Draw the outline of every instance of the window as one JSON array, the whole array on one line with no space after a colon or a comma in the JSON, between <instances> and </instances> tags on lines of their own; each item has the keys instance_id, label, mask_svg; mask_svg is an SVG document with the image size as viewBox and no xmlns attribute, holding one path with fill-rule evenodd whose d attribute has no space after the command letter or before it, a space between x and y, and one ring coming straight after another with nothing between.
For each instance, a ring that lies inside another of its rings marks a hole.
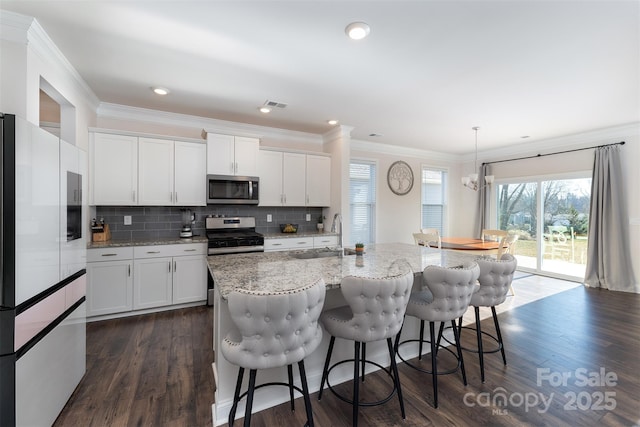
<instances>
[{"instance_id":1,"label":"window","mask_svg":"<svg viewBox=\"0 0 640 427\"><path fill-rule=\"evenodd\" d=\"M497 227L519 235L515 252L519 269L562 278L581 281L584 277L586 265L587 235L589 220L591 181L588 172L575 173L557 177L546 177L532 178L528 182L518 181L498 183L496 201L497 211L493 220L497 220Z\"/></svg>"},{"instance_id":2,"label":"window","mask_svg":"<svg viewBox=\"0 0 640 427\"><path fill-rule=\"evenodd\" d=\"M376 165L374 162L362 161L353 161L350 163L349 184L350 216L350 224L351 232L350 234L351 244L359 242L369 244L375 242L375 216L376 184L375 180L376 172Z\"/></svg>"},{"instance_id":3,"label":"window","mask_svg":"<svg viewBox=\"0 0 640 427\"><path fill-rule=\"evenodd\" d=\"M446 213L446 197L447 175L447 171L435 170L422 167L422 185L421 228L437 228L442 236L444 234Z\"/></svg>"}]
</instances>

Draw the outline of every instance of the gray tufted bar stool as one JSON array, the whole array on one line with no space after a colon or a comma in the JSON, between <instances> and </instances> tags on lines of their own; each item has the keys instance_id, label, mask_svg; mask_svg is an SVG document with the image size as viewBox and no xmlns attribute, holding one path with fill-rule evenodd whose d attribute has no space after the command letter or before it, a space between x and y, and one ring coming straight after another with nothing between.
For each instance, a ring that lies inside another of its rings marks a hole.
<instances>
[{"instance_id":1,"label":"gray tufted bar stool","mask_svg":"<svg viewBox=\"0 0 640 427\"><path fill-rule=\"evenodd\" d=\"M320 279L312 284L289 292L263 293L237 290L228 295L229 312L237 330L230 331L223 341L221 347L223 356L231 363L239 367L233 403L229 416L229 427L233 424L238 403L243 397L247 397L244 421L244 427L250 426L254 390L262 387L276 385L289 387L291 407L294 411L293 395L295 389L303 395L307 417L307 426L312 427L314 424L304 365L304 358L315 350L322 340L322 329L318 320L324 304L326 290L324 281ZM266 369L287 366L288 376L288 383L275 382L267 383L256 386L257 369ZM297 363L300 372L301 388L293 385L292 363ZM241 395L240 392L245 368L250 370L248 390Z\"/></svg>"},{"instance_id":2,"label":"gray tufted bar stool","mask_svg":"<svg viewBox=\"0 0 640 427\"><path fill-rule=\"evenodd\" d=\"M517 260L512 254L503 254L499 260L489 257L476 259L480 269L480 274L478 279L480 286L479 291L474 294L471 299L470 305L474 307L475 315L475 327L477 343L477 349L471 349L463 347L464 350L478 353L481 373L481 381L485 382L484 363L483 353L494 353L500 351L502 355L504 365L507 365L502 337L496 312L495 306L504 302L510 289L515 271L517 267ZM481 330L479 307L490 307L497 336L494 336ZM497 349L484 350L482 339L483 334L489 337L498 343ZM462 317L460 317L458 323L458 330L461 334L462 324ZM468 327L464 329L474 329Z\"/></svg>"},{"instance_id":3,"label":"gray tufted bar stool","mask_svg":"<svg viewBox=\"0 0 640 427\"><path fill-rule=\"evenodd\" d=\"M437 376L455 372L460 369L464 385L467 385L466 376L458 332L455 322L468 309L472 296L479 288L477 281L480 271L478 266L475 262L465 263L462 267L450 268L435 266L427 266L423 272L423 285L422 289L412 294L405 314L420 319L420 339L407 340L400 343L400 333L396 338L396 350L399 358L412 368L432 375L434 402L434 407L438 408ZM457 358L457 367L447 371L438 371L437 366L438 344L436 343L435 322L440 322L440 334L446 322L450 322L454 333L457 355L443 347ZM426 370L407 360L400 354L399 347L407 343L414 342L419 342L419 352L418 356L421 360L424 337L424 321L429 321L431 354L431 370Z\"/></svg>"},{"instance_id":4,"label":"gray tufted bar stool","mask_svg":"<svg viewBox=\"0 0 640 427\"><path fill-rule=\"evenodd\" d=\"M353 406L352 425L357 427L359 406L371 406L387 403L397 392L403 420L406 417L393 346L392 339L400 330L413 283L414 275L408 264L402 263L401 271L393 276L381 278L366 278L350 276L341 280L341 291L348 305L325 311L321 316L320 321L331 337L323 371L318 400L321 400L325 383L335 396ZM393 380L393 389L386 398L376 402L359 402L360 378L361 369L363 382L365 363L370 363L385 371ZM350 362L354 363L353 386L353 398L349 399L338 394L331 386L329 380L329 372L338 365ZM388 370L375 362L366 360L365 343L386 340L390 358L390 366ZM329 367L334 344L336 337L354 341L354 358L339 362Z\"/></svg>"}]
</instances>

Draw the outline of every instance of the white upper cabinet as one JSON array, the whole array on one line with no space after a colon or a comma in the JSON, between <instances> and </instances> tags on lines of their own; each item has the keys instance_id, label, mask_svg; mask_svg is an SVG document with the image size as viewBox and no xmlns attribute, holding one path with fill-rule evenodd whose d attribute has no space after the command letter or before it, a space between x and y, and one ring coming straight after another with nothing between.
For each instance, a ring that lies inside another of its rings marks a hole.
<instances>
[{"instance_id":1,"label":"white upper cabinet","mask_svg":"<svg viewBox=\"0 0 640 427\"><path fill-rule=\"evenodd\" d=\"M259 206L330 206L330 178L331 158L324 156L266 150L259 150L258 175L260 179L260 201Z\"/></svg>"},{"instance_id":2,"label":"white upper cabinet","mask_svg":"<svg viewBox=\"0 0 640 427\"><path fill-rule=\"evenodd\" d=\"M179 141L174 141L174 158L175 174L174 178L175 204L181 206L206 206L206 144L191 143Z\"/></svg>"},{"instance_id":3,"label":"white upper cabinet","mask_svg":"<svg viewBox=\"0 0 640 427\"><path fill-rule=\"evenodd\" d=\"M119 135L98 133L92 133L90 141L91 162L90 166L91 180L91 205L134 205L138 203L137 195L138 173L138 138L134 136Z\"/></svg>"},{"instance_id":4,"label":"white upper cabinet","mask_svg":"<svg viewBox=\"0 0 640 427\"><path fill-rule=\"evenodd\" d=\"M91 172L92 198L91 205L109 205L206 206L206 144L197 142L175 141L165 139L98 133L91 133Z\"/></svg>"},{"instance_id":5,"label":"white upper cabinet","mask_svg":"<svg viewBox=\"0 0 640 427\"><path fill-rule=\"evenodd\" d=\"M139 138L139 205L155 205L202 206L206 205L206 145L186 142L147 138Z\"/></svg>"},{"instance_id":6,"label":"white upper cabinet","mask_svg":"<svg viewBox=\"0 0 640 427\"><path fill-rule=\"evenodd\" d=\"M306 155L297 153L284 153L283 154L283 193L284 195L283 206L305 206L306 194L305 178L306 162Z\"/></svg>"},{"instance_id":7,"label":"white upper cabinet","mask_svg":"<svg viewBox=\"0 0 640 427\"><path fill-rule=\"evenodd\" d=\"M259 144L259 138L241 137L237 136L207 133L207 174L226 175L253 176L257 175L257 171Z\"/></svg>"},{"instance_id":8,"label":"white upper cabinet","mask_svg":"<svg viewBox=\"0 0 640 427\"><path fill-rule=\"evenodd\" d=\"M281 206L283 202L283 188L282 190L283 170L282 163L283 153L276 151L260 150L258 157L258 175L260 179L259 186L259 206Z\"/></svg>"},{"instance_id":9,"label":"white upper cabinet","mask_svg":"<svg viewBox=\"0 0 640 427\"><path fill-rule=\"evenodd\" d=\"M306 155L306 191L307 197L306 202L306 206L316 206L321 207L326 206L330 206L331 164L331 158L324 156Z\"/></svg>"},{"instance_id":10,"label":"white upper cabinet","mask_svg":"<svg viewBox=\"0 0 640 427\"><path fill-rule=\"evenodd\" d=\"M157 205L164 206L173 204L175 199L174 184L174 142L169 140L146 138L139 138L139 143L138 147L139 159L138 177L139 181L139 205Z\"/></svg>"}]
</instances>

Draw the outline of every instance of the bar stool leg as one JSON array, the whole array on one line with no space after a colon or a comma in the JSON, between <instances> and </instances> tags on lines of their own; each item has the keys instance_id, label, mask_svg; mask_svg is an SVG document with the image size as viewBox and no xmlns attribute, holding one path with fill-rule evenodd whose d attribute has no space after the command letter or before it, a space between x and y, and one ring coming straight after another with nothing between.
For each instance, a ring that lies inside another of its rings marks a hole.
<instances>
[{"instance_id":1,"label":"bar stool leg","mask_svg":"<svg viewBox=\"0 0 640 427\"><path fill-rule=\"evenodd\" d=\"M466 374L464 364L461 345L460 342L460 336L456 324L455 320L452 320L451 322L455 340L460 366L461 371L463 379L463 383L466 387L467 383Z\"/></svg>"},{"instance_id":2,"label":"bar stool leg","mask_svg":"<svg viewBox=\"0 0 640 427\"><path fill-rule=\"evenodd\" d=\"M328 374L329 365L332 352L335 340L335 337L331 336L326 358L323 371L320 388L318 395L318 400L320 401L322 396L323 390L324 385L327 380Z\"/></svg>"},{"instance_id":3,"label":"bar stool leg","mask_svg":"<svg viewBox=\"0 0 640 427\"><path fill-rule=\"evenodd\" d=\"M305 369L303 360L298 362L298 366L300 374L302 386L305 407L307 418L307 422L306 427L314 427L313 414L309 394L307 382Z\"/></svg>"},{"instance_id":4,"label":"bar stool leg","mask_svg":"<svg viewBox=\"0 0 640 427\"><path fill-rule=\"evenodd\" d=\"M500 329L498 320L495 308L495 306L492 306L491 308L495 327L499 344L503 360L504 365L507 365L503 342Z\"/></svg>"},{"instance_id":5,"label":"bar stool leg","mask_svg":"<svg viewBox=\"0 0 640 427\"><path fill-rule=\"evenodd\" d=\"M233 404L229 414L228 425L230 427L232 426L235 419L235 416L239 399L240 391L244 373L244 368L240 367L239 370L234 395Z\"/></svg>"},{"instance_id":6,"label":"bar stool leg","mask_svg":"<svg viewBox=\"0 0 640 427\"><path fill-rule=\"evenodd\" d=\"M251 368L250 373L249 382L249 386L247 394L247 399L245 412L244 423L244 427L250 427L251 414L252 410L253 397L255 388L256 376L257 370Z\"/></svg>"},{"instance_id":7,"label":"bar stool leg","mask_svg":"<svg viewBox=\"0 0 640 427\"><path fill-rule=\"evenodd\" d=\"M352 426L357 427L358 423L359 403L359 368L360 346L360 342L354 340L354 360L353 397L353 403Z\"/></svg>"},{"instance_id":8,"label":"bar stool leg","mask_svg":"<svg viewBox=\"0 0 640 427\"><path fill-rule=\"evenodd\" d=\"M387 338L387 343L391 361L391 365L393 373L394 381L398 396L401 410L402 418L406 419L405 411L402 393L399 376L397 368L397 365L395 357L395 353L391 338Z\"/></svg>"},{"instance_id":9,"label":"bar stool leg","mask_svg":"<svg viewBox=\"0 0 640 427\"><path fill-rule=\"evenodd\" d=\"M474 307L476 324L476 329L478 349L479 359L481 374L481 382L483 383L485 382L484 365L483 353L482 340L482 336L480 319L479 312L479 307Z\"/></svg>"},{"instance_id":10,"label":"bar stool leg","mask_svg":"<svg viewBox=\"0 0 640 427\"><path fill-rule=\"evenodd\" d=\"M443 334L444 326L444 322L440 322L440 324L437 341L436 342L436 357L439 350L440 344Z\"/></svg>"},{"instance_id":11,"label":"bar stool leg","mask_svg":"<svg viewBox=\"0 0 640 427\"><path fill-rule=\"evenodd\" d=\"M425 321L421 319L420 324L420 328L419 347L419 351L418 360L422 360L422 349L424 337L424 325Z\"/></svg>"},{"instance_id":12,"label":"bar stool leg","mask_svg":"<svg viewBox=\"0 0 640 427\"><path fill-rule=\"evenodd\" d=\"M366 343L363 342L362 345L361 367L361 381L364 382L365 380L365 373L366 353Z\"/></svg>"},{"instance_id":13,"label":"bar stool leg","mask_svg":"<svg viewBox=\"0 0 640 427\"><path fill-rule=\"evenodd\" d=\"M438 406L437 381L437 370L435 333L434 322L429 322L430 334L431 355L432 367L433 390L434 396L434 407L437 408Z\"/></svg>"},{"instance_id":14,"label":"bar stool leg","mask_svg":"<svg viewBox=\"0 0 640 427\"><path fill-rule=\"evenodd\" d=\"M289 392L290 396L290 400L291 412L295 411L294 401L294 397L293 380L292 366L291 364L287 366L288 376Z\"/></svg>"}]
</instances>

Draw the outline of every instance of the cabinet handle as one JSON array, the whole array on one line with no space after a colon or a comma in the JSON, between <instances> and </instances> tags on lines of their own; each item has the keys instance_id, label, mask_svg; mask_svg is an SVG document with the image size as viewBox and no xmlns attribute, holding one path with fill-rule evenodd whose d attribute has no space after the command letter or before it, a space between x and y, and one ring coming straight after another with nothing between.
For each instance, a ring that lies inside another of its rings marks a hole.
<instances>
[{"instance_id":1,"label":"cabinet handle","mask_svg":"<svg viewBox=\"0 0 640 427\"><path fill-rule=\"evenodd\" d=\"M175 194L175 202L178 203L178 195L176 191Z\"/></svg>"},{"instance_id":2,"label":"cabinet handle","mask_svg":"<svg viewBox=\"0 0 640 427\"><path fill-rule=\"evenodd\" d=\"M177 263L178 262L174 261L174 272L177 272Z\"/></svg>"},{"instance_id":3,"label":"cabinet handle","mask_svg":"<svg viewBox=\"0 0 640 427\"><path fill-rule=\"evenodd\" d=\"M284 204L288 203L286 201L286 193L284 196Z\"/></svg>"},{"instance_id":4,"label":"cabinet handle","mask_svg":"<svg viewBox=\"0 0 640 427\"><path fill-rule=\"evenodd\" d=\"M235 168L234 172L237 173L238 171L238 164L239 163L235 162Z\"/></svg>"},{"instance_id":5,"label":"cabinet handle","mask_svg":"<svg viewBox=\"0 0 640 427\"><path fill-rule=\"evenodd\" d=\"M304 241L296 243L299 245L309 244L307 243L309 242Z\"/></svg>"},{"instance_id":6,"label":"cabinet handle","mask_svg":"<svg viewBox=\"0 0 640 427\"><path fill-rule=\"evenodd\" d=\"M192 252L197 250L195 249L186 249L183 251L188 252Z\"/></svg>"},{"instance_id":7,"label":"cabinet handle","mask_svg":"<svg viewBox=\"0 0 640 427\"><path fill-rule=\"evenodd\" d=\"M135 202L136 200L135 194L135 190L132 190L132 201Z\"/></svg>"},{"instance_id":8,"label":"cabinet handle","mask_svg":"<svg viewBox=\"0 0 640 427\"><path fill-rule=\"evenodd\" d=\"M273 243L273 246L280 246L283 244L281 243Z\"/></svg>"},{"instance_id":9,"label":"cabinet handle","mask_svg":"<svg viewBox=\"0 0 640 427\"><path fill-rule=\"evenodd\" d=\"M104 254L100 255L102 256L115 256L118 254L114 253L106 253Z\"/></svg>"},{"instance_id":10,"label":"cabinet handle","mask_svg":"<svg viewBox=\"0 0 640 427\"><path fill-rule=\"evenodd\" d=\"M171 261L169 261L168 264L168 271L171 272Z\"/></svg>"},{"instance_id":11,"label":"cabinet handle","mask_svg":"<svg viewBox=\"0 0 640 427\"><path fill-rule=\"evenodd\" d=\"M307 195L306 198L306 203L308 206L309 202L309 195Z\"/></svg>"},{"instance_id":12,"label":"cabinet handle","mask_svg":"<svg viewBox=\"0 0 640 427\"><path fill-rule=\"evenodd\" d=\"M147 251L147 254L155 254L160 253L160 251Z\"/></svg>"},{"instance_id":13,"label":"cabinet handle","mask_svg":"<svg viewBox=\"0 0 640 427\"><path fill-rule=\"evenodd\" d=\"M128 277L131 277L131 266L129 263L128 268Z\"/></svg>"},{"instance_id":14,"label":"cabinet handle","mask_svg":"<svg viewBox=\"0 0 640 427\"><path fill-rule=\"evenodd\" d=\"M234 162L231 162L230 165L230 169L231 173L234 173L235 171L235 167Z\"/></svg>"}]
</instances>

